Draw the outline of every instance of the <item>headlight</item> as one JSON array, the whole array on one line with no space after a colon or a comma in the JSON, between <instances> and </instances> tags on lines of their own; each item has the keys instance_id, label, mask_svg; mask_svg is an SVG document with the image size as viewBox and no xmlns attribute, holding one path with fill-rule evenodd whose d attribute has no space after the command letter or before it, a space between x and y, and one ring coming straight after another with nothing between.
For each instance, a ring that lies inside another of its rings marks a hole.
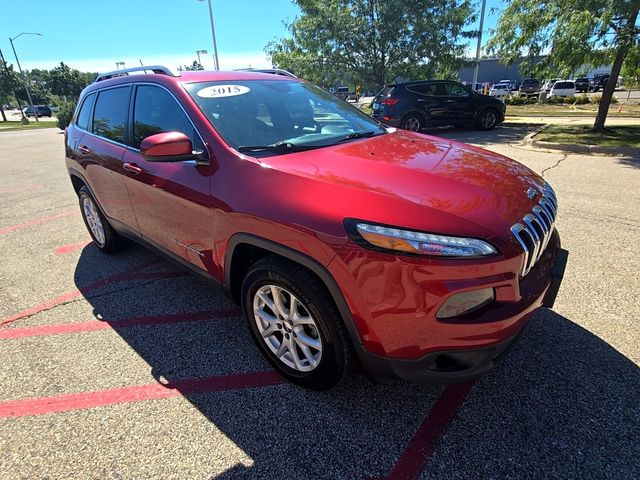
<instances>
[{"instance_id":1,"label":"headlight","mask_svg":"<svg viewBox=\"0 0 640 480\"><path fill-rule=\"evenodd\" d=\"M371 224L358 222L352 225L351 230L355 229L358 235L368 244L379 248L416 254L443 257L478 257L494 255L498 253L496 249L488 243L478 239L448 236L418 232Z\"/></svg>"}]
</instances>

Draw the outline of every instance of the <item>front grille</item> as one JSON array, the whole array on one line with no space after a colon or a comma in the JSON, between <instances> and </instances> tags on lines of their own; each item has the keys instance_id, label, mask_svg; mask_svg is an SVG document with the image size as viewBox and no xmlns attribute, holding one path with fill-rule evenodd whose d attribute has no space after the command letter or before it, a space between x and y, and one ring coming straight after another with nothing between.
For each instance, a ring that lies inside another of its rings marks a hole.
<instances>
[{"instance_id":1,"label":"front grille","mask_svg":"<svg viewBox=\"0 0 640 480\"><path fill-rule=\"evenodd\" d=\"M522 276L526 276L540 258L545 250L553 233L556 216L558 207L556 194L548 183L545 183L542 189L542 195L537 205L533 207L532 212L524 216L521 222L514 224L511 228L511 232L522 247L525 255Z\"/></svg>"}]
</instances>

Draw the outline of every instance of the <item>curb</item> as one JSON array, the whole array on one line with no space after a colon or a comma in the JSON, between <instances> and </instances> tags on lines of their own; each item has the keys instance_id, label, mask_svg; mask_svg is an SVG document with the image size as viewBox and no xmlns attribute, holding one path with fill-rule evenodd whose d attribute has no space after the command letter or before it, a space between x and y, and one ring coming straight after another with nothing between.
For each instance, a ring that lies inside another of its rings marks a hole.
<instances>
[{"instance_id":1,"label":"curb","mask_svg":"<svg viewBox=\"0 0 640 480\"><path fill-rule=\"evenodd\" d=\"M565 143L548 142L534 139L534 137L544 130L549 125L544 125L526 136L523 140L523 144L536 148L556 150L563 151L569 153L596 154L606 155L640 157L640 148L630 147L610 147L594 145L571 144Z\"/></svg>"}]
</instances>

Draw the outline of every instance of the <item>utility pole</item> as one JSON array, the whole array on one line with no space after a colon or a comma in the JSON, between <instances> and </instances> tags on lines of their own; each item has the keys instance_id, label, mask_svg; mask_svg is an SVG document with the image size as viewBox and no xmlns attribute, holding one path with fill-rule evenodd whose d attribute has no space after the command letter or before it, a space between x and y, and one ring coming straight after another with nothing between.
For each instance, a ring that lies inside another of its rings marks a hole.
<instances>
[{"instance_id":1,"label":"utility pole","mask_svg":"<svg viewBox=\"0 0 640 480\"><path fill-rule=\"evenodd\" d=\"M486 0L483 0L482 2L480 22L476 53L475 61L475 65L473 77L472 90L476 91L475 90L478 76L480 56L483 30L486 5Z\"/></svg>"},{"instance_id":2,"label":"utility pole","mask_svg":"<svg viewBox=\"0 0 640 480\"><path fill-rule=\"evenodd\" d=\"M197 0L200 1L208 1L208 5L210 20L211 29L213 44L213 51L214 67L217 72L219 70L219 66L217 46L216 38L215 33L214 21L212 5L211 0Z\"/></svg>"},{"instance_id":3,"label":"utility pole","mask_svg":"<svg viewBox=\"0 0 640 480\"><path fill-rule=\"evenodd\" d=\"M0 48L0 58L2 62L4 70L6 75L7 81L11 82L12 88L17 104L22 116L21 121L22 124L25 125L29 124L29 120L25 116L19 99L17 93L15 89L15 85L11 81L11 74L7 66L5 59Z\"/></svg>"},{"instance_id":4,"label":"utility pole","mask_svg":"<svg viewBox=\"0 0 640 480\"><path fill-rule=\"evenodd\" d=\"M23 32L13 38L9 37L10 42L19 71L24 83L24 85L30 105L32 109L37 123L39 123L38 114L37 109L35 109L33 103L28 86L28 79L24 76L16 51L13 41L19 37L24 34L31 35L42 35L39 33L35 33Z\"/></svg>"}]
</instances>

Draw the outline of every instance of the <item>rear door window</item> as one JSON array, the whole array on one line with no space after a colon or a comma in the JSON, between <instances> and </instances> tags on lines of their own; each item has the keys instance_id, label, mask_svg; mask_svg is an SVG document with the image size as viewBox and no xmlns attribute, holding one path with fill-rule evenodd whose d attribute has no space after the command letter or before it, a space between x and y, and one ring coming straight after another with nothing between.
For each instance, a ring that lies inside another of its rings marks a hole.
<instances>
[{"instance_id":1,"label":"rear door window","mask_svg":"<svg viewBox=\"0 0 640 480\"><path fill-rule=\"evenodd\" d=\"M126 127L127 113L129 106L129 101L131 86L125 86L102 91L98 95L94 111L93 126L93 133L102 137L124 144L126 143Z\"/></svg>"},{"instance_id":2,"label":"rear door window","mask_svg":"<svg viewBox=\"0 0 640 480\"><path fill-rule=\"evenodd\" d=\"M445 84L446 95L449 96L464 97L468 96L468 92L463 86L456 84L452 83L449 83Z\"/></svg>"},{"instance_id":3,"label":"rear door window","mask_svg":"<svg viewBox=\"0 0 640 480\"><path fill-rule=\"evenodd\" d=\"M96 95L92 93L85 98L76 119L76 125L80 128L86 130L90 130L91 126L91 111L95 101Z\"/></svg>"}]
</instances>

